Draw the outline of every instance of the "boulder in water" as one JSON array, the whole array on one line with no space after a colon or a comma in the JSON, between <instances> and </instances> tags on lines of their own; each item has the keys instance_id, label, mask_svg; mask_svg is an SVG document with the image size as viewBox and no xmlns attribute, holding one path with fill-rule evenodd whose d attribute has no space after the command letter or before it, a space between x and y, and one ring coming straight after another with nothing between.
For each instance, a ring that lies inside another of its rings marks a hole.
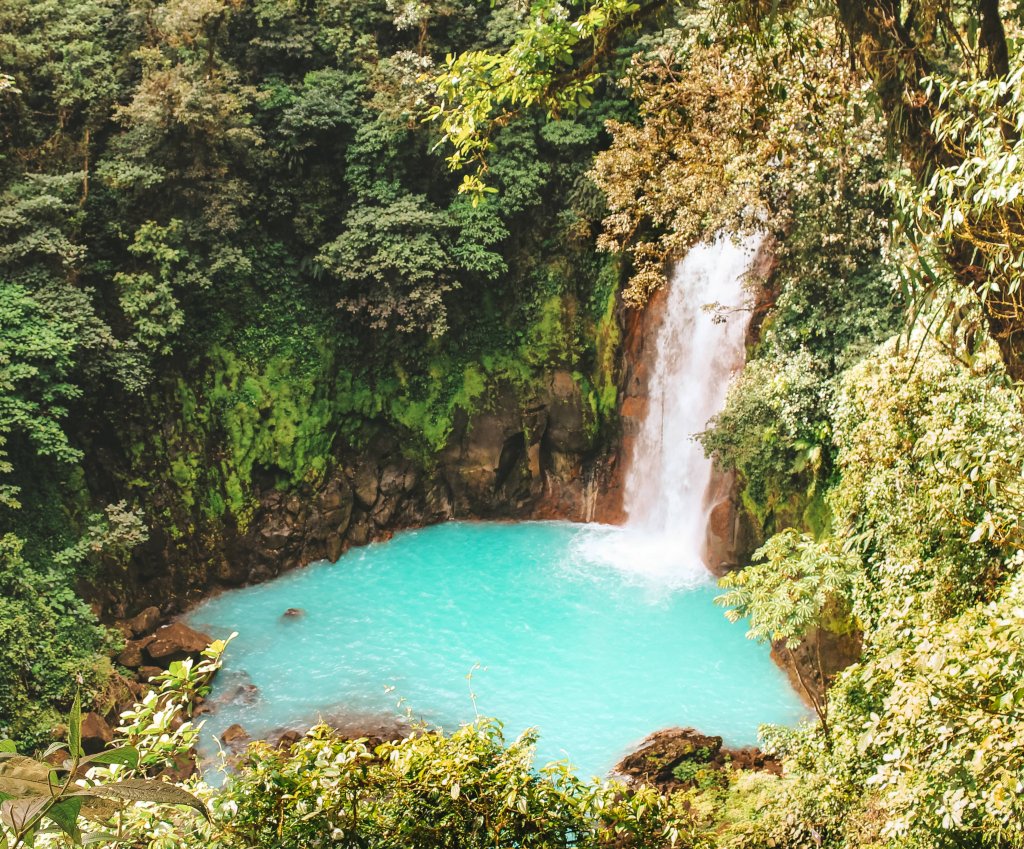
<instances>
[{"instance_id":1,"label":"boulder in water","mask_svg":"<svg viewBox=\"0 0 1024 849\"><path fill-rule=\"evenodd\" d=\"M305 611L303 608L291 607L284 611L281 618L290 619L297 619L305 616Z\"/></svg>"},{"instance_id":2,"label":"boulder in water","mask_svg":"<svg viewBox=\"0 0 1024 849\"><path fill-rule=\"evenodd\" d=\"M248 733L241 724L235 723L228 727L221 735L221 740L231 751L237 752L244 748L251 738Z\"/></svg>"},{"instance_id":3,"label":"boulder in water","mask_svg":"<svg viewBox=\"0 0 1024 849\"><path fill-rule=\"evenodd\" d=\"M239 703L247 705L255 704L259 699L259 691L256 685L250 682L247 675L236 683L232 682L215 698L210 700L205 706L206 709L212 711L224 705Z\"/></svg>"},{"instance_id":4,"label":"boulder in water","mask_svg":"<svg viewBox=\"0 0 1024 849\"><path fill-rule=\"evenodd\" d=\"M647 784L666 792L689 787L714 785L725 780L724 771L728 769L745 769L781 774L781 766L777 760L754 747L733 749L724 747L722 737L705 735L693 728L674 727L655 732L647 737L635 751L625 757L613 770L632 784Z\"/></svg>"}]
</instances>

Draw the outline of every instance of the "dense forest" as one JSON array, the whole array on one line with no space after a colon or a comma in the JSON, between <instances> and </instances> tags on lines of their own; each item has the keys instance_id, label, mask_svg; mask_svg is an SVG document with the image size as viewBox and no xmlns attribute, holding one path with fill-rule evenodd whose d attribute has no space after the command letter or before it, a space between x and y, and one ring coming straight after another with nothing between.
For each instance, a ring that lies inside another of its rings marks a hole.
<instances>
[{"instance_id":1,"label":"dense forest","mask_svg":"<svg viewBox=\"0 0 1024 849\"><path fill-rule=\"evenodd\" d=\"M1024 847L1024 340L1024 93L1020 49L1024 11L1010 0L561 0L0 0L0 739L0 846L67 845L93 830L100 845L247 847L367 846ZM565 501L544 509L579 519L573 488L604 474L621 436L625 331L689 248L720 233L766 234L771 268L749 282L756 313L744 368L700 441L722 470L733 472L750 550L722 583L723 610L808 676L813 722L762 729L762 747L781 771L688 772L673 790L582 781L563 765L533 766L530 736L506 742L499 723L482 719L448 735L426 731L379 747L317 728L288 749L253 743L224 787L164 781L196 742L191 713L230 644L170 666L144 695L124 667L122 620L152 603L171 615L214 588L256 581L410 526L443 518L540 515L540 480L557 481ZM80 726L83 709L106 713L135 698L105 755L84 754ZM827 657L837 639L856 644L858 657L842 670Z\"/></svg>"}]
</instances>

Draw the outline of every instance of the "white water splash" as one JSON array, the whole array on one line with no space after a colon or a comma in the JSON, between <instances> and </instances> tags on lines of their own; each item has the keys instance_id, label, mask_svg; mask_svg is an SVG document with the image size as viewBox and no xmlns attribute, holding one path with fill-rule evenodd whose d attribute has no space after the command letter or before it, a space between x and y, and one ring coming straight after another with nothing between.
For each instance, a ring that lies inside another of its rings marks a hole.
<instances>
[{"instance_id":1,"label":"white water splash","mask_svg":"<svg viewBox=\"0 0 1024 849\"><path fill-rule=\"evenodd\" d=\"M761 239L754 237L737 243L724 236L714 242L694 247L675 268L668 292L663 322L658 332L646 417L636 440L626 476L625 507L629 521L621 528L593 526L579 536L575 554L584 562L608 564L642 579L678 587L694 586L710 579L703 560L707 525L712 506L707 497L713 469L695 435L705 429L709 419L722 409L731 376L744 362L744 339L750 316L743 282ZM709 304L720 305L708 311Z\"/></svg>"}]
</instances>

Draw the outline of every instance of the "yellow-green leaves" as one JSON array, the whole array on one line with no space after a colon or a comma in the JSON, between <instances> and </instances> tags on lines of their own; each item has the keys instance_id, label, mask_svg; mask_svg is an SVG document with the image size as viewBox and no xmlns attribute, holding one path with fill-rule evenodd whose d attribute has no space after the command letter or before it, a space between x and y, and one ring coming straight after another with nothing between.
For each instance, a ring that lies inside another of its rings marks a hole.
<instances>
[{"instance_id":1,"label":"yellow-green leaves","mask_svg":"<svg viewBox=\"0 0 1024 849\"><path fill-rule=\"evenodd\" d=\"M460 187L460 191L472 194L476 203L487 190L487 159L492 147L493 134L524 110L540 107L551 117L589 107L600 73L595 70L609 36L643 10L643 5L629 0L591 0L587 3L534 0L513 43L505 52L471 51L447 56L443 70L436 76L434 104L427 112L426 120L438 123L442 138L438 145L448 145L453 149L447 160L451 169L473 168ZM578 6L585 7L574 18L573 13Z\"/></svg>"}]
</instances>

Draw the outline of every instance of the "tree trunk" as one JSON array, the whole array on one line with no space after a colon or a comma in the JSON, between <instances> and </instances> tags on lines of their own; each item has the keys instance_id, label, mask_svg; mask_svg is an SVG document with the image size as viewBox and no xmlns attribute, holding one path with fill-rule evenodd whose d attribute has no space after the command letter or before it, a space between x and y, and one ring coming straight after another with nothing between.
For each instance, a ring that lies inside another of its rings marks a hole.
<instances>
[{"instance_id":1,"label":"tree trunk","mask_svg":"<svg viewBox=\"0 0 1024 849\"><path fill-rule=\"evenodd\" d=\"M852 52L873 81L892 133L900 141L904 157L920 183L924 184L937 167L955 167L960 161L936 141L931 131L933 109L938 108L936 92L929 96L919 82L931 72L929 62L916 42L911 21L902 19L903 0L835 0L839 16L850 40ZM982 301L982 308L991 334L997 343L1008 374L1015 380L1024 380L1024 306L1017 295L995 293ZM1007 75L1009 69L1008 47L997 0L977 0L981 43L988 57L986 73L994 77ZM953 245L947 257L957 281L977 295L985 289L986 275L980 264L974 260L971 246Z\"/></svg>"},{"instance_id":2,"label":"tree trunk","mask_svg":"<svg viewBox=\"0 0 1024 849\"><path fill-rule=\"evenodd\" d=\"M987 74L991 77L1006 76L1009 72L1009 61L1008 48L1005 32L999 11L999 0L979 0L979 9L981 21L980 34L980 40L987 53L988 61Z\"/></svg>"}]
</instances>

